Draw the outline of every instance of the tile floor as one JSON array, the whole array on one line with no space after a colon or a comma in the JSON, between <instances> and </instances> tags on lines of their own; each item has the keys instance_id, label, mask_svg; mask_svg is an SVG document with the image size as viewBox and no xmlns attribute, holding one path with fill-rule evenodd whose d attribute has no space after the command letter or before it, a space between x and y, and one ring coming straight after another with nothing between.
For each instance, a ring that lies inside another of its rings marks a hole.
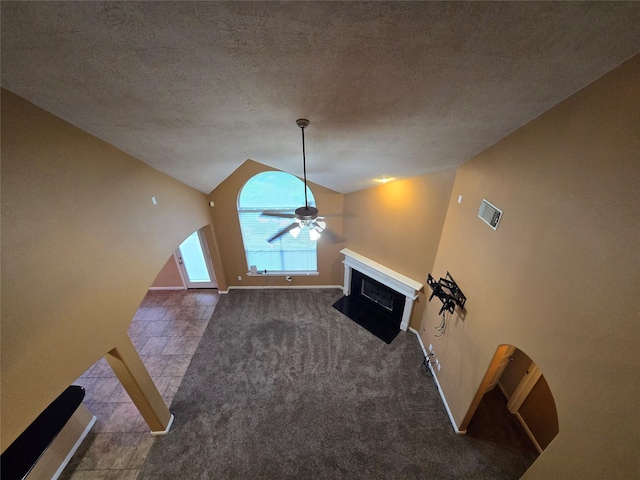
<instances>
[{"instance_id":1,"label":"tile floor","mask_svg":"<svg viewBox=\"0 0 640 480\"><path fill-rule=\"evenodd\" d=\"M59 478L65 480L125 480L136 479L154 440L140 414L106 361L102 358L73 382L86 388L84 404L98 420ZM130 325L129 335L166 403L170 405L216 306L219 296L216 290L192 289L177 291L148 291Z\"/></svg>"}]
</instances>

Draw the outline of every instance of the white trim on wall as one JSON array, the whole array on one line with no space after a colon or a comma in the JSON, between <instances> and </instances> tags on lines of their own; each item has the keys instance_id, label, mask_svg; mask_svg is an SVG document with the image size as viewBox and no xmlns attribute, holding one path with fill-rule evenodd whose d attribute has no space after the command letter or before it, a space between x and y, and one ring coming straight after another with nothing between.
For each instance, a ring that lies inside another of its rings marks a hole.
<instances>
[{"instance_id":1,"label":"white trim on wall","mask_svg":"<svg viewBox=\"0 0 640 480\"><path fill-rule=\"evenodd\" d=\"M540 446L535 437L527 425L525 421L521 415L517 411L514 415L517 417L520 422L536 448L540 454L544 451L543 450Z\"/></svg>"},{"instance_id":2,"label":"white trim on wall","mask_svg":"<svg viewBox=\"0 0 640 480\"><path fill-rule=\"evenodd\" d=\"M84 404L80 404L74 413L65 424L57 435L46 448L29 472L25 478L45 478L53 480L58 479L98 419L90 413Z\"/></svg>"},{"instance_id":3,"label":"white trim on wall","mask_svg":"<svg viewBox=\"0 0 640 480\"><path fill-rule=\"evenodd\" d=\"M148 287L150 288L148 290L152 291L169 290L186 290L186 287L182 286L167 286L165 287Z\"/></svg>"},{"instance_id":4,"label":"white trim on wall","mask_svg":"<svg viewBox=\"0 0 640 480\"><path fill-rule=\"evenodd\" d=\"M174 420L174 415L172 414L171 413L169 421L165 430L159 431L150 431L151 436L162 436L168 434L170 430Z\"/></svg>"},{"instance_id":5,"label":"white trim on wall","mask_svg":"<svg viewBox=\"0 0 640 480\"><path fill-rule=\"evenodd\" d=\"M444 405L449 417L451 423L455 432L460 435L466 434L467 430L460 430L456 423L451 411L449 407L445 396L441 388L436 374L432 367L431 363L429 361L428 366L431 372L436 385L439 392ZM409 326L408 330L414 333L417 337L421 347L424 356L427 357L427 351L423 343L418 331Z\"/></svg>"},{"instance_id":6,"label":"white trim on wall","mask_svg":"<svg viewBox=\"0 0 640 480\"><path fill-rule=\"evenodd\" d=\"M182 282L186 289L188 286L187 279L183 270L180 265L178 250L174 251L172 256L173 256L176 266Z\"/></svg>"},{"instance_id":7,"label":"white trim on wall","mask_svg":"<svg viewBox=\"0 0 640 480\"><path fill-rule=\"evenodd\" d=\"M314 271L282 271L272 272L266 271L264 272L258 271L254 273L250 272L246 272L246 276L251 277L270 277L295 276L297 277L318 276L320 272Z\"/></svg>"},{"instance_id":8,"label":"white trim on wall","mask_svg":"<svg viewBox=\"0 0 640 480\"><path fill-rule=\"evenodd\" d=\"M232 289L288 289L286 290L293 289L337 289L342 290L342 285L312 285L278 286L229 286L226 291L218 291L222 294L226 294Z\"/></svg>"}]
</instances>

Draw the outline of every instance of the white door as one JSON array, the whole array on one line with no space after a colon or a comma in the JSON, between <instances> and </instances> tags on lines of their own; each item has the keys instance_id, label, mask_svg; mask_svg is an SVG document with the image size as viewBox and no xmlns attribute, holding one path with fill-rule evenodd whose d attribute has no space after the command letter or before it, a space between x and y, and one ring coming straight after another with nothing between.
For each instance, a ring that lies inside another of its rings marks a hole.
<instances>
[{"instance_id":1,"label":"white door","mask_svg":"<svg viewBox=\"0 0 640 480\"><path fill-rule=\"evenodd\" d=\"M489 383L486 388L485 392L492 390L497 384L507 365L512 358L512 356L515 351L515 347L509 345L501 346L501 350L498 354L502 356L496 366Z\"/></svg>"},{"instance_id":2,"label":"white door","mask_svg":"<svg viewBox=\"0 0 640 480\"><path fill-rule=\"evenodd\" d=\"M199 230L194 232L181 244L175 253L179 268L182 275L188 288L217 288L217 283L214 274L204 234Z\"/></svg>"}]
</instances>

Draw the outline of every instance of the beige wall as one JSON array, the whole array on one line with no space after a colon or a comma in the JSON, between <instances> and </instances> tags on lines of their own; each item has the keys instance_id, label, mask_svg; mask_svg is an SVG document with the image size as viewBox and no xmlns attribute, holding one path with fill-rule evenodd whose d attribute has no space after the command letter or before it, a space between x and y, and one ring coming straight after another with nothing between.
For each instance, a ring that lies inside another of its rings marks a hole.
<instances>
[{"instance_id":1,"label":"beige wall","mask_svg":"<svg viewBox=\"0 0 640 480\"><path fill-rule=\"evenodd\" d=\"M179 271L175 258L172 254L162 268L150 287L159 289L163 288L180 287L186 288Z\"/></svg>"},{"instance_id":2,"label":"beige wall","mask_svg":"<svg viewBox=\"0 0 640 480\"><path fill-rule=\"evenodd\" d=\"M636 406L640 393L639 262L640 100L640 56L635 57L459 167L434 267L436 275L450 271L467 297L466 316L449 318L446 335L435 339L433 327L439 323L437 300L430 303L423 318L425 344L432 343L443 368L437 375L455 419L461 423L498 345L511 344L525 351L542 370L556 402L560 432L529 470L524 478L636 478L640 473L638 457L640 415ZM476 216L483 197L505 210L497 231L493 231ZM459 194L464 195L461 205L456 201Z\"/></svg>"},{"instance_id":3,"label":"beige wall","mask_svg":"<svg viewBox=\"0 0 640 480\"><path fill-rule=\"evenodd\" d=\"M394 182L345 195L344 211L346 247L410 278L424 284L428 275L432 270L451 194L456 173L454 169ZM420 319L426 305L425 291L419 295L410 325L417 329L420 328Z\"/></svg>"},{"instance_id":4,"label":"beige wall","mask_svg":"<svg viewBox=\"0 0 640 480\"><path fill-rule=\"evenodd\" d=\"M205 195L149 167L143 163L10 93L2 89L2 362L2 424L1 445L3 451L57 395L94 362L115 347L124 352L130 347L126 331L140 301L169 256L191 232L211 222ZM153 207L151 199L155 194L159 203Z\"/></svg>"},{"instance_id":5,"label":"beige wall","mask_svg":"<svg viewBox=\"0 0 640 480\"><path fill-rule=\"evenodd\" d=\"M522 403L517 412L540 447L543 451L558 433L558 421L554 398L543 375L538 380ZM511 400L516 390L526 377L537 365L523 352L516 348L500 377L499 385L507 400Z\"/></svg>"},{"instance_id":6,"label":"beige wall","mask_svg":"<svg viewBox=\"0 0 640 480\"><path fill-rule=\"evenodd\" d=\"M518 412L521 417L542 450L546 449L549 444L558 433L558 429L557 412L552 393L544 376L541 376L519 409Z\"/></svg>"},{"instance_id":7,"label":"beige wall","mask_svg":"<svg viewBox=\"0 0 640 480\"><path fill-rule=\"evenodd\" d=\"M332 240L329 235L323 235L318 242L318 276L302 277L294 276L291 283L287 282L283 276L247 277L248 270L237 212L237 201L240 190L250 178L260 172L274 170L267 166L248 159L211 193L208 198L216 205L212 208L213 224L227 285L234 286L264 286L341 285L343 281L342 255L338 253L343 247L342 238L343 233L342 228L343 195L334 191L310 182L309 187L312 192L321 215L336 215L326 219L327 228L332 230L337 236L336 240ZM243 280L236 280L239 275Z\"/></svg>"},{"instance_id":8,"label":"beige wall","mask_svg":"<svg viewBox=\"0 0 640 480\"><path fill-rule=\"evenodd\" d=\"M216 283L219 291L228 291L228 285L224 271L221 254L218 247L218 237L211 224L202 229L204 234L209 252L209 258L211 259L212 265L216 279Z\"/></svg>"}]
</instances>

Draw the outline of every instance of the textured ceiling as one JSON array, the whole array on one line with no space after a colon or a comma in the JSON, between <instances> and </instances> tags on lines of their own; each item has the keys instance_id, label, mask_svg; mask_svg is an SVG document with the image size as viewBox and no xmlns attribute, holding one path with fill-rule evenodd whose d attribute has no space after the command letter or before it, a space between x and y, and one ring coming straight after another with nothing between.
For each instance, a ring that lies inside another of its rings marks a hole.
<instances>
[{"instance_id":1,"label":"textured ceiling","mask_svg":"<svg viewBox=\"0 0 640 480\"><path fill-rule=\"evenodd\" d=\"M568 2L362 2L13 2L1 1L2 86L193 187L208 193L248 158L301 176L302 172L300 132L294 121L301 116L312 120L306 132L308 176L310 180L344 193L372 186L374 178L383 175L399 178L421 175L460 164L640 51L640 3Z\"/></svg>"}]
</instances>

